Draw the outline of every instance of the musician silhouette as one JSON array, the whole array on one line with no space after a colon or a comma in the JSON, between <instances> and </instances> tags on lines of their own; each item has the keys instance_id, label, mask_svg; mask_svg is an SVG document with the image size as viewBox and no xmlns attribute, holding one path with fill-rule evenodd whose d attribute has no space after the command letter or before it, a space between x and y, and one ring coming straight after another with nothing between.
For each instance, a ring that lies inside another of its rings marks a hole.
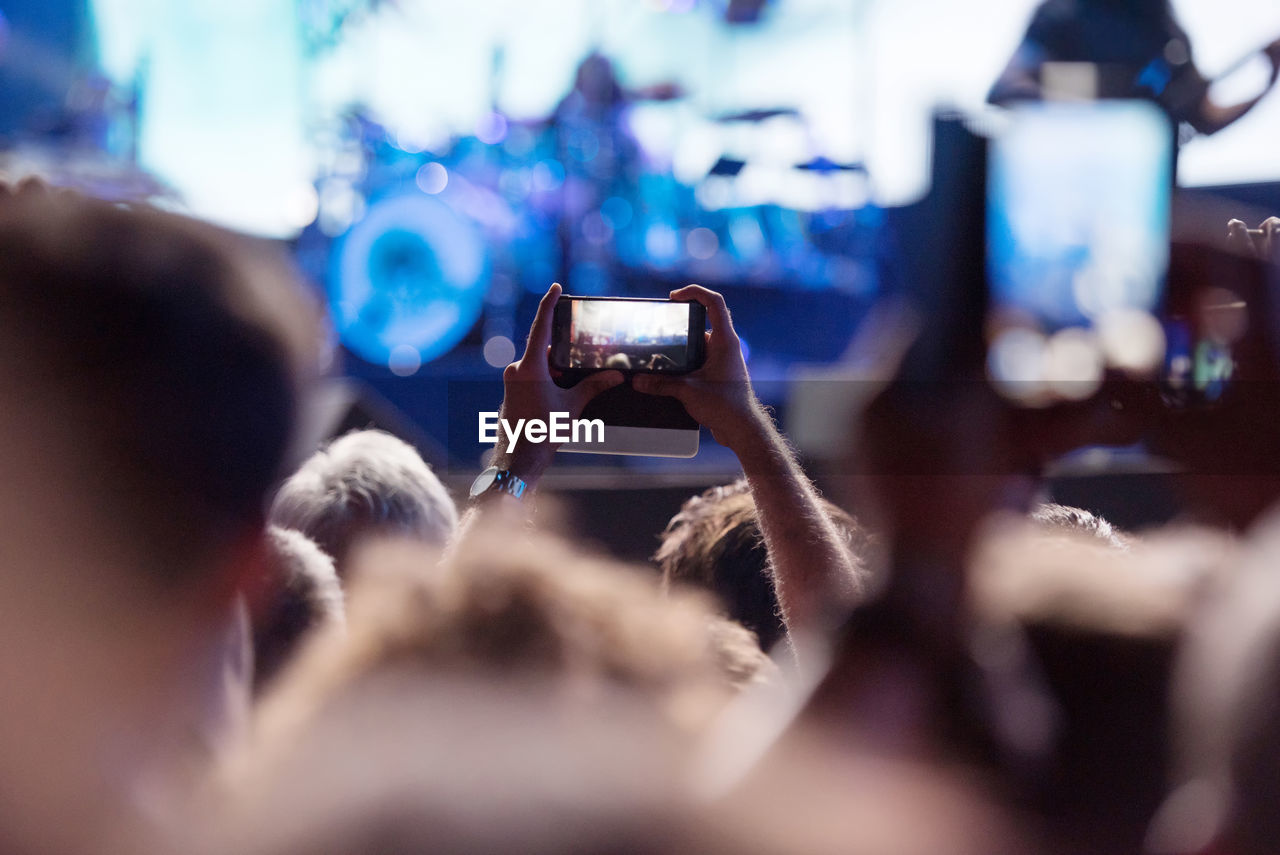
<instances>
[{"instance_id":1,"label":"musician silhouette","mask_svg":"<svg viewBox=\"0 0 1280 855\"><path fill-rule=\"evenodd\" d=\"M1211 134L1237 121L1257 104L1280 76L1280 39L1262 49L1272 65L1269 86L1256 97L1234 104L1220 105L1209 96L1210 82L1197 70L1188 36L1177 21L1168 0L1045 0L1036 10L1024 38L988 96L990 103L1003 105L1046 97L1045 67L1051 63L1090 63L1096 67L1095 98L1140 98L1155 101L1175 124L1184 123L1200 133Z\"/></svg>"}]
</instances>

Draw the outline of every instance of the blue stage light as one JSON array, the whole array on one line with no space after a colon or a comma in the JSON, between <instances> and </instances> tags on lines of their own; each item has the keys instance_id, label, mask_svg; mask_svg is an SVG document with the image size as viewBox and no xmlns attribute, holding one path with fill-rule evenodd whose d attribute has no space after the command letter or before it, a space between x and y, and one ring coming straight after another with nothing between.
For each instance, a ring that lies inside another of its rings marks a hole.
<instances>
[{"instance_id":1,"label":"blue stage light","mask_svg":"<svg viewBox=\"0 0 1280 855\"><path fill-rule=\"evenodd\" d=\"M369 204L368 213L337 241L331 259L328 288L331 316L343 343L357 355L373 363L388 365L394 356L399 365L408 347L417 352L423 364L444 354L465 337L480 316L487 288L489 267L487 249L479 230L438 198L414 192L379 199Z\"/></svg>"}]
</instances>

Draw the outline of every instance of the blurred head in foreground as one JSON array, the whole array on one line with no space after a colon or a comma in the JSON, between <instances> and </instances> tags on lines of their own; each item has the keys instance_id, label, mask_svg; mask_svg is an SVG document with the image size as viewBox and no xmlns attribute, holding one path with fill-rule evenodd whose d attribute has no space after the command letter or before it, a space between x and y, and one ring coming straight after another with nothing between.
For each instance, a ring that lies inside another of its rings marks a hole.
<instances>
[{"instance_id":1,"label":"blurred head in foreground","mask_svg":"<svg viewBox=\"0 0 1280 855\"><path fill-rule=\"evenodd\" d=\"M686 583L712 591L726 607L728 617L755 632L763 649L770 650L784 634L767 551L754 502L745 478L731 484L711 488L685 502L663 531L661 544L653 558L662 571L664 584ZM847 540L850 549L861 564L872 543L869 535L849 514L829 502L822 500L823 509Z\"/></svg>"},{"instance_id":2,"label":"blurred head in foreground","mask_svg":"<svg viewBox=\"0 0 1280 855\"><path fill-rule=\"evenodd\" d=\"M0 800L0 834L16 847L33 834L45 849L105 845L93 816L69 823L69 811L156 810L164 788L155 766L201 743L221 694L228 618L238 586L261 565L264 497L281 468L294 427L295 406L313 362L314 316L285 265L271 252L216 229L149 209L115 206L34 185L0 193L0 397L0 472L0 659L6 687L0 698L0 751L7 765Z\"/></svg>"},{"instance_id":3,"label":"blurred head in foreground","mask_svg":"<svg viewBox=\"0 0 1280 855\"><path fill-rule=\"evenodd\" d=\"M657 716L682 729L697 730L742 685L765 676L772 667L749 633L718 618L701 598L690 595L664 597L653 577L642 570L573 551L566 543L549 537L513 538L507 529L482 528L439 567L432 551L410 541L375 542L359 552L352 568L361 573L348 598L348 628L345 639L328 639L306 651L297 667L268 699L262 724L273 740L279 726L289 727L380 674L393 673L431 677L459 675L530 687L573 704L587 704L609 692L631 693L643 698Z\"/></svg>"},{"instance_id":4,"label":"blurred head in foreground","mask_svg":"<svg viewBox=\"0 0 1280 855\"><path fill-rule=\"evenodd\" d=\"M349 691L334 696L263 761L236 778L232 804L219 807L217 828L197 833L200 845L188 851L253 855L404 854L427 852L529 855L599 852L621 854L673 851L659 847L676 832L670 821L681 811L675 771L689 746L633 696L605 686L589 706L568 705L546 684L530 677L516 684L466 670L431 672L410 663L371 672Z\"/></svg>"},{"instance_id":5,"label":"blurred head in foreground","mask_svg":"<svg viewBox=\"0 0 1280 855\"><path fill-rule=\"evenodd\" d=\"M440 548L451 538L458 521L457 511L444 486L413 447L386 432L365 429L346 434L311 456L281 487L272 504L270 514L272 524L305 533L333 558L340 576L347 578L349 553L358 540L374 535L411 537Z\"/></svg>"},{"instance_id":6,"label":"blurred head in foreground","mask_svg":"<svg viewBox=\"0 0 1280 855\"><path fill-rule=\"evenodd\" d=\"M1275 560L1280 551L1280 522L1273 512L1265 521L1241 563L1213 589L1200 613L1195 616L1179 651L1173 686L1173 790L1152 826L1147 849L1157 853L1219 852L1234 855L1258 855L1280 851L1280 743L1280 579L1275 572Z\"/></svg>"},{"instance_id":7,"label":"blurred head in foreground","mask_svg":"<svg viewBox=\"0 0 1280 855\"><path fill-rule=\"evenodd\" d=\"M1149 821L1162 800L1167 785L1168 705L1170 677L1176 646L1203 592L1227 556L1227 539L1207 530L1180 527L1139 539L1121 541L1103 520L1079 509L1052 506L1049 520L1043 506L1032 515L1032 526L1014 517L993 526L975 551L968 584L971 604L984 627L972 644L975 657L992 676L1024 646L1030 668L1021 688L999 693L988 717L1006 745L1039 747L1033 788L1025 791L1057 839L1071 851L1139 851ZM1027 687L1042 683L1048 704L1027 704Z\"/></svg>"},{"instance_id":8,"label":"blurred head in foreground","mask_svg":"<svg viewBox=\"0 0 1280 855\"><path fill-rule=\"evenodd\" d=\"M636 569L587 556L547 538L497 540L490 531L470 540L431 574L420 565L433 559L417 544L374 544L358 553L346 643L315 644L267 700L260 732L268 743L237 775L229 839L216 837L218 850L267 855L361 852L556 853L668 853L728 851L757 855L836 853L951 855L1031 851L1010 843L1009 826L964 780L926 767L842 751L811 734L774 751L763 768L723 796L699 791L691 774L701 734L748 673L728 668L707 631L714 618L703 601L686 593L664 598L653 580Z\"/></svg>"},{"instance_id":9,"label":"blurred head in foreground","mask_svg":"<svg viewBox=\"0 0 1280 855\"><path fill-rule=\"evenodd\" d=\"M674 832L655 820L682 801L675 789L675 770L689 755L691 742L744 684L764 679L772 666L748 631L721 620L698 595L664 596L650 572L577 552L561 541L481 524L441 564L436 553L416 541L372 541L354 553L346 636L320 636L277 681L262 703L252 743L224 779L229 800L234 852L420 851L430 841L439 852L647 852Z\"/></svg>"},{"instance_id":10,"label":"blurred head in foreground","mask_svg":"<svg viewBox=\"0 0 1280 855\"><path fill-rule=\"evenodd\" d=\"M789 738L728 795L710 798L689 783L689 746L652 719L634 697L606 691L590 709L571 709L548 696L456 674L424 680L386 674L325 711L271 775L247 786L240 810L208 851L266 855L406 855L427 852L497 855L678 855L694 852L727 852L749 855L1026 855L1036 852L983 793L982 779L917 763L843 752L822 740Z\"/></svg>"},{"instance_id":11,"label":"blurred head in foreground","mask_svg":"<svg viewBox=\"0 0 1280 855\"><path fill-rule=\"evenodd\" d=\"M704 806L696 821L686 829L687 838L673 852L732 852L741 855L997 855L1031 855L1039 851L1032 838L1019 829L1015 815L999 806L989 778L961 765L885 756L874 743L853 747L839 739L829 739L810 727L800 726L790 730L730 792Z\"/></svg>"},{"instance_id":12,"label":"blurred head in foreground","mask_svg":"<svg viewBox=\"0 0 1280 855\"><path fill-rule=\"evenodd\" d=\"M689 774L696 753L633 694L606 687L589 706L566 704L543 686L510 684L462 673L432 675L387 671L333 702L302 731L285 757L239 790L239 805L208 851L269 855L448 852L493 855L625 855L730 852L749 855L1024 855L1036 852L986 793L982 779L962 771L846 750L805 731L786 736L755 769L724 795L703 791Z\"/></svg>"}]
</instances>

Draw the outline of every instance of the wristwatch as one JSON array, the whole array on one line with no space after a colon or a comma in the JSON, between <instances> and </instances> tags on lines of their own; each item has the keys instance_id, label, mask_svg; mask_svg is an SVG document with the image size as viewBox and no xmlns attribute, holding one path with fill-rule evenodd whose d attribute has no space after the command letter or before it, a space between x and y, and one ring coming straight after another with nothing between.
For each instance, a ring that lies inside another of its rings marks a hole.
<instances>
[{"instance_id":1,"label":"wristwatch","mask_svg":"<svg viewBox=\"0 0 1280 855\"><path fill-rule=\"evenodd\" d=\"M504 493L518 499L522 498L527 488L526 482L508 470L504 470L494 466L490 466L481 472L474 481L470 489L470 497L475 500L487 494Z\"/></svg>"}]
</instances>

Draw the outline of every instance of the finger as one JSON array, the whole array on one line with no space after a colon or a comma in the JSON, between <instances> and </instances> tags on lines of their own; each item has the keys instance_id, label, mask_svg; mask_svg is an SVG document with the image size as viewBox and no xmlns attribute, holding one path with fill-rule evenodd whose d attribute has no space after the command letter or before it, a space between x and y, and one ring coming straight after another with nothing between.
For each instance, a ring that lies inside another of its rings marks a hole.
<instances>
[{"instance_id":1,"label":"finger","mask_svg":"<svg viewBox=\"0 0 1280 855\"><path fill-rule=\"evenodd\" d=\"M555 306L561 293L561 287L559 283L553 283L540 301L535 317L531 326L528 340L526 344L525 357L541 353L549 348L551 340L551 332Z\"/></svg>"},{"instance_id":2,"label":"finger","mask_svg":"<svg viewBox=\"0 0 1280 855\"><path fill-rule=\"evenodd\" d=\"M684 378L670 377L652 374L639 374L634 377L632 382L633 388L645 394L659 396L667 396L682 400L689 388Z\"/></svg>"},{"instance_id":3,"label":"finger","mask_svg":"<svg viewBox=\"0 0 1280 855\"><path fill-rule=\"evenodd\" d=\"M1261 226L1263 234L1261 252L1264 257L1270 259L1273 255L1278 245L1280 245L1280 218L1272 216L1266 219Z\"/></svg>"},{"instance_id":4,"label":"finger","mask_svg":"<svg viewBox=\"0 0 1280 855\"><path fill-rule=\"evenodd\" d=\"M573 408L575 413L579 414L589 401L608 389L620 385L624 380L623 374L618 371L605 371L589 375L569 390Z\"/></svg>"},{"instance_id":5,"label":"finger","mask_svg":"<svg viewBox=\"0 0 1280 855\"><path fill-rule=\"evenodd\" d=\"M1238 251L1247 252L1253 250L1254 246L1252 238L1249 234L1247 225L1239 219L1230 219L1227 225L1228 229L1227 241L1229 245Z\"/></svg>"},{"instance_id":6,"label":"finger","mask_svg":"<svg viewBox=\"0 0 1280 855\"><path fill-rule=\"evenodd\" d=\"M723 296L719 293L695 284L692 284L671 292L669 296L673 300L691 300L699 303L706 308L713 332L722 333L733 338L738 337L734 329L730 314Z\"/></svg>"},{"instance_id":7,"label":"finger","mask_svg":"<svg viewBox=\"0 0 1280 855\"><path fill-rule=\"evenodd\" d=\"M525 361L525 369L530 377L540 380L546 379L552 377L551 356L551 348L549 344L545 349L543 360L531 360Z\"/></svg>"},{"instance_id":8,"label":"finger","mask_svg":"<svg viewBox=\"0 0 1280 855\"><path fill-rule=\"evenodd\" d=\"M534 359L529 356L529 350L521 359L506 366L503 373L503 383L539 381L552 377L550 362L550 347L546 347L546 356L541 360Z\"/></svg>"}]
</instances>

